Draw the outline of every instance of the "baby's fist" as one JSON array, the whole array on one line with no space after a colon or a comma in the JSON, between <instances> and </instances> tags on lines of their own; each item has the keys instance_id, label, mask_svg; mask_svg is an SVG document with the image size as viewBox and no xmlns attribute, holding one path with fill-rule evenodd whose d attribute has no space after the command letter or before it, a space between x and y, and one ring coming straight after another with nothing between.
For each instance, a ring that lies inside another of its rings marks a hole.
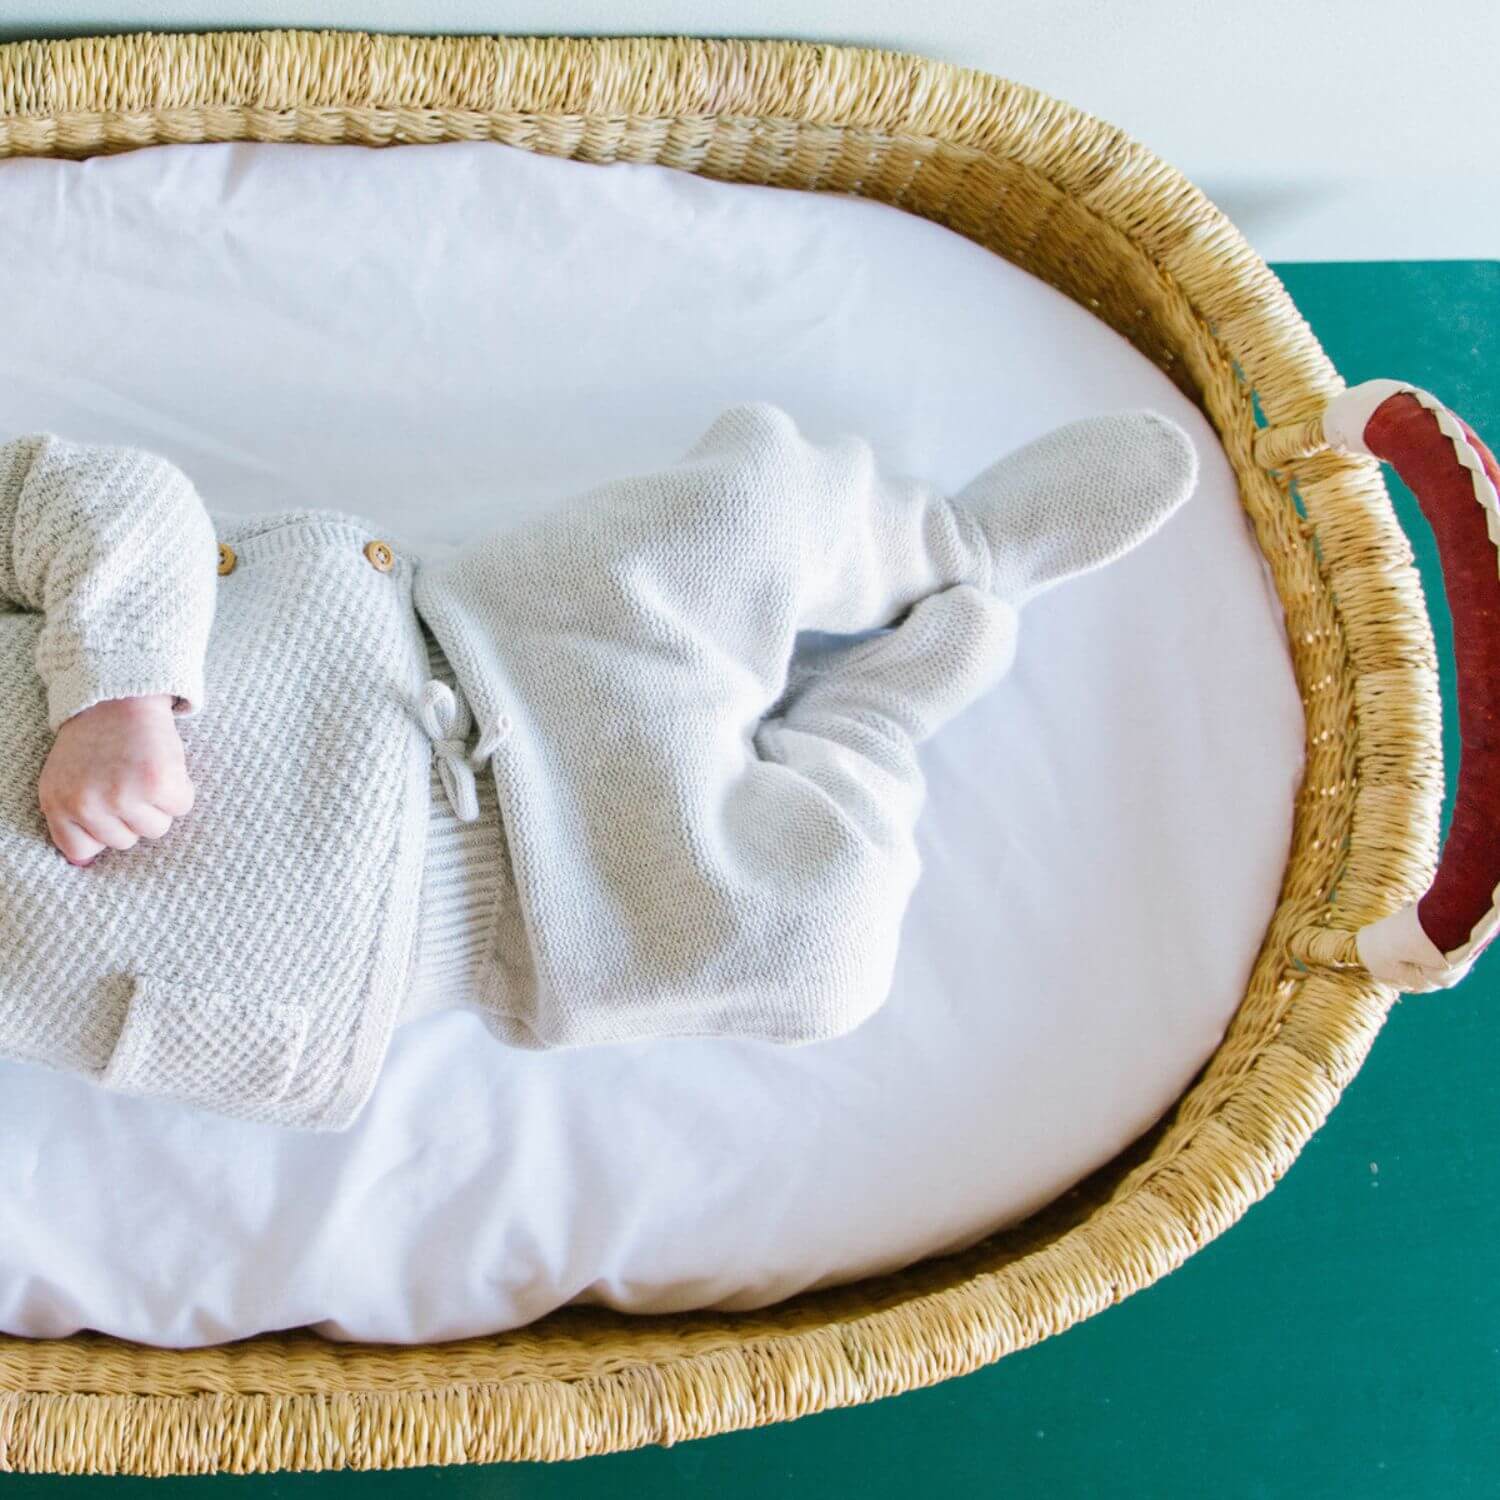
<instances>
[{"instance_id":1,"label":"baby's fist","mask_svg":"<svg viewBox=\"0 0 1500 1500\"><path fill-rule=\"evenodd\" d=\"M103 701L65 721L59 728L39 779L38 798L53 842L72 865L90 864L106 848L126 851L142 838L157 839L166 833L174 819L190 811L194 799L169 695Z\"/></svg>"}]
</instances>

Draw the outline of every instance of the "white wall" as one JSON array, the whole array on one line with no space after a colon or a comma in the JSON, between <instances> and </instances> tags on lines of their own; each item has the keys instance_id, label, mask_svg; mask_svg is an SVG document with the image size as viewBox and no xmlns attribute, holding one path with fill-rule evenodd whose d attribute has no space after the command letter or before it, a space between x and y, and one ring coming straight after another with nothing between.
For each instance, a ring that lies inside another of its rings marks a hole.
<instances>
[{"instance_id":1,"label":"white wall","mask_svg":"<svg viewBox=\"0 0 1500 1500\"><path fill-rule=\"evenodd\" d=\"M1500 59L1500 4L1495 0L1441 0L1427 8L1402 0L1016 0L1006 6L981 0L764 0L754 7L725 0L254 0L97 0L87 8L54 0L0 0L0 38L129 30L201 30L234 27L342 27L383 31L774 36L847 42L916 51L1032 84L1122 127L1183 170L1220 204L1268 259L1500 258L1500 132L1492 73Z\"/></svg>"}]
</instances>

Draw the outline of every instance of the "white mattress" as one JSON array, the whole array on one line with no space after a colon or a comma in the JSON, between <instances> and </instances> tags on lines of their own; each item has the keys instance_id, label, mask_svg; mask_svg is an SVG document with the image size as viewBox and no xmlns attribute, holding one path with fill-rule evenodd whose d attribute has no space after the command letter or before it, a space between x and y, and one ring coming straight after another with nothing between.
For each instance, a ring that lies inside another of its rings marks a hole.
<instances>
[{"instance_id":1,"label":"white mattress","mask_svg":"<svg viewBox=\"0 0 1500 1500\"><path fill-rule=\"evenodd\" d=\"M409 535L451 541L517 508L541 507L619 470L675 458L730 400L771 398L816 437L858 430L887 463L954 488L1000 453L1061 422L1093 412L1150 404L1180 421L1202 449L1201 491L1160 534L1116 566L1062 587L1028 607L1013 675L923 748L930 789L920 831L924 861L888 1006L853 1035L806 1049L731 1041L636 1043L543 1055L507 1049L466 1012L438 1013L397 1030L377 1092L352 1131L323 1137L231 1122L16 1064L0 1064L0 1330L56 1337L87 1327L159 1345L192 1346L307 1323L336 1338L421 1342L509 1329L575 1299L639 1311L749 1307L965 1245L1041 1205L1118 1151L1170 1106L1222 1036L1279 890L1302 754L1302 717L1275 596L1210 426L1150 362L1061 294L943 229L865 201L717 184L658 168L558 162L482 142L388 149L249 144L164 146L96 160L0 162L2 438L37 429L153 447L184 467L214 509L325 505L366 513Z\"/></svg>"}]
</instances>

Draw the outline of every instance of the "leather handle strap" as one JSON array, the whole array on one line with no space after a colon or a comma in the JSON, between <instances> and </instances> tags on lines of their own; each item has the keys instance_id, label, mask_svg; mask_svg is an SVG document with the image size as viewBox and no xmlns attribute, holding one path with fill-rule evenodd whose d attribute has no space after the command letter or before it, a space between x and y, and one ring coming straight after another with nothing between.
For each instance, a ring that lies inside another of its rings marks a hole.
<instances>
[{"instance_id":1,"label":"leather handle strap","mask_svg":"<svg viewBox=\"0 0 1500 1500\"><path fill-rule=\"evenodd\" d=\"M1500 492L1500 464L1470 426L1428 392L1400 381L1374 380L1348 388L1325 407L1321 430L1328 447L1373 456L1391 464L1413 493L1436 539L1453 626L1462 753L1454 814L1432 885L1419 900L1361 929L1354 940L1359 960L1377 979L1417 992L1451 987L1462 979L1500 928Z\"/></svg>"}]
</instances>

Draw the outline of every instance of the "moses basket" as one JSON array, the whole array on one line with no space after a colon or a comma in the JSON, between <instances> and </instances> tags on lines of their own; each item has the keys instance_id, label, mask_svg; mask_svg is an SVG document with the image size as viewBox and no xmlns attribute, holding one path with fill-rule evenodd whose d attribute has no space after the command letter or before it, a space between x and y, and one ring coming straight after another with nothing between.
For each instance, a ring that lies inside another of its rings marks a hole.
<instances>
[{"instance_id":1,"label":"moses basket","mask_svg":"<svg viewBox=\"0 0 1500 1500\"><path fill-rule=\"evenodd\" d=\"M650 162L729 181L861 195L930 219L1025 268L1091 310L1165 370L1217 429L1281 599L1306 721L1306 759L1284 882L1245 994L1222 1044L1170 1115L1120 1157L1036 1216L961 1253L754 1312L640 1316L574 1306L514 1333L421 1347L338 1344L302 1330L185 1352L150 1348L90 1333L59 1340L0 1339L0 1470L164 1475L563 1459L726 1432L895 1394L969 1372L1097 1313L1175 1269L1273 1187L1352 1080L1398 992L1452 983L1494 931L1494 841L1475 825L1489 763L1466 743L1458 812L1438 873L1443 769L1435 649L1408 540L1396 522L1376 454L1397 464L1437 528L1458 627L1461 710L1487 709L1464 621L1497 592L1493 460L1467 427L1431 397L1390 381L1346 388L1276 277L1200 190L1121 131L1024 85L909 55L839 46L684 39L524 39L265 30L26 41L0 46L0 155L85 157L157 144L250 139L410 147L456 139L487 140L589 162Z\"/></svg>"}]
</instances>

